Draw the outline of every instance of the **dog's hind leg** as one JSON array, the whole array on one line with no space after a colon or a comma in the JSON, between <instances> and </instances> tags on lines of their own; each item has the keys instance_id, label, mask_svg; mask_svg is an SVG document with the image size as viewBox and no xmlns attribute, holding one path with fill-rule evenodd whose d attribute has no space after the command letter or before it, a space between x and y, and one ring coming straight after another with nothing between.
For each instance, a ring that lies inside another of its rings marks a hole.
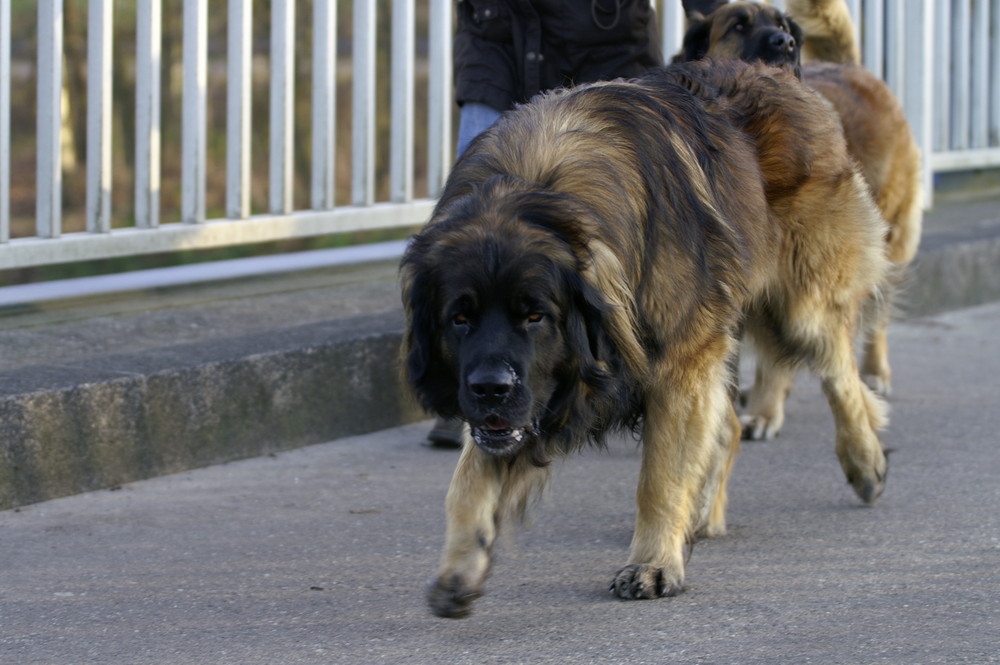
<instances>
[{"instance_id":1,"label":"dog's hind leg","mask_svg":"<svg viewBox=\"0 0 1000 665\"><path fill-rule=\"evenodd\" d=\"M720 442L732 442L733 428L731 399L728 390L726 360L735 344L731 339L711 341L670 368L659 368L646 394L641 471L637 491L637 515L628 564L617 573L609 590L621 599L644 599L675 595L684 589L684 544L694 536L704 518L713 512L709 502L724 496L729 454L736 452ZM724 498L714 518L714 526L724 528Z\"/></svg>"},{"instance_id":2,"label":"dog's hind leg","mask_svg":"<svg viewBox=\"0 0 1000 665\"><path fill-rule=\"evenodd\" d=\"M837 432L836 453L849 483L866 504L873 504L883 491L887 469L887 459L876 434L887 422L887 407L860 379L854 359L851 329L830 330L821 347L825 350L813 367L822 381L822 386L833 413Z\"/></svg>"},{"instance_id":3,"label":"dog's hind leg","mask_svg":"<svg viewBox=\"0 0 1000 665\"><path fill-rule=\"evenodd\" d=\"M832 411L836 428L836 453L848 481L861 499L868 504L874 503L884 489L887 460L876 433L887 424L887 406L863 382L858 371L853 340L857 306L825 298L807 298L784 311L798 312L798 316L790 315L782 326L781 335L799 360L805 361L821 380L823 390Z\"/></svg>"},{"instance_id":4,"label":"dog's hind leg","mask_svg":"<svg viewBox=\"0 0 1000 665\"><path fill-rule=\"evenodd\" d=\"M725 450L721 464L717 464L710 474L703 493L704 506L696 535L698 537L717 537L726 534L726 522L725 513L728 502L727 486L740 446L742 435L742 425L733 408L729 408L727 422L720 433L719 445Z\"/></svg>"},{"instance_id":5,"label":"dog's hind leg","mask_svg":"<svg viewBox=\"0 0 1000 665\"><path fill-rule=\"evenodd\" d=\"M775 438L782 429L785 419L785 401L792 387L794 379L794 368L785 362L779 361L766 345L759 345L754 384L746 393L746 403L743 414L740 418L743 439L752 440L763 440Z\"/></svg>"},{"instance_id":6,"label":"dog's hind leg","mask_svg":"<svg viewBox=\"0 0 1000 665\"><path fill-rule=\"evenodd\" d=\"M865 339L864 350L860 369L863 380L876 394L887 396L891 395L891 370L888 358L888 340L887 336L889 323L889 313L878 312L878 317Z\"/></svg>"},{"instance_id":7,"label":"dog's hind leg","mask_svg":"<svg viewBox=\"0 0 1000 665\"><path fill-rule=\"evenodd\" d=\"M491 456L480 449L467 437L446 498L447 535L439 571L428 588L427 599L431 610L436 615L449 618L461 618L469 615L471 603L481 596L492 563L492 550L502 518L522 516L527 500L548 478L548 469L535 467L525 460L512 461Z\"/></svg>"}]
</instances>

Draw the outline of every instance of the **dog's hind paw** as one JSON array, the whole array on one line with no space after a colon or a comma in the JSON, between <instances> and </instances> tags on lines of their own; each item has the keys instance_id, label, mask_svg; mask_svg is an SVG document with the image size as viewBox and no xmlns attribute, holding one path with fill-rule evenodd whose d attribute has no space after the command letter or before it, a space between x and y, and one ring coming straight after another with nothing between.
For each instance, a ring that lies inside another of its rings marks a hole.
<instances>
[{"instance_id":1,"label":"dog's hind paw","mask_svg":"<svg viewBox=\"0 0 1000 665\"><path fill-rule=\"evenodd\" d=\"M427 602L433 614L445 618L466 618L471 612L471 603L482 596L482 589L473 589L466 586L460 576L454 575L447 577L443 576L432 580L427 589Z\"/></svg>"},{"instance_id":2,"label":"dog's hind paw","mask_svg":"<svg viewBox=\"0 0 1000 665\"><path fill-rule=\"evenodd\" d=\"M684 590L682 577L672 573L665 567L652 564L631 564L619 570L609 588L610 592L619 598L625 600L649 599L675 596Z\"/></svg>"},{"instance_id":3,"label":"dog's hind paw","mask_svg":"<svg viewBox=\"0 0 1000 665\"><path fill-rule=\"evenodd\" d=\"M745 440L765 440L775 438L780 432L783 423L783 419L773 418L769 418L759 415L744 414L740 416L740 420L742 427L742 438Z\"/></svg>"},{"instance_id":4,"label":"dog's hind paw","mask_svg":"<svg viewBox=\"0 0 1000 665\"><path fill-rule=\"evenodd\" d=\"M891 386L888 378L875 374L864 374L862 377L863 382L876 394L883 397L889 397L891 394Z\"/></svg>"},{"instance_id":5,"label":"dog's hind paw","mask_svg":"<svg viewBox=\"0 0 1000 665\"><path fill-rule=\"evenodd\" d=\"M873 505L884 491L888 472L888 453L892 451L887 450L882 453L882 458L875 466L868 468L860 467L852 468L846 471L847 480L861 500L867 505Z\"/></svg>"}]
</instances>

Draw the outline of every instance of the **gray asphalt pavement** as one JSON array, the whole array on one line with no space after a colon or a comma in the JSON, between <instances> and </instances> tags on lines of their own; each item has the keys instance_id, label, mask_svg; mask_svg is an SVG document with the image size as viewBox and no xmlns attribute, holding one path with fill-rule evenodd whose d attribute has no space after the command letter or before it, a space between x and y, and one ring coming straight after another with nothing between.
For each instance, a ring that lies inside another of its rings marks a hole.
<instances>
[{"instance_id":1,"label":"gray asphalt pavement","mask_svg":"<svg viewBox=\"0 0 1000 665\"><path fill-rule=\"evenodd\" d=\"M550 492L533 512L534 523L501 547L487 591L470 618L456 622L432 617L424 607L423 586L434 570L443 535L443 496L458 453L422 447L425 423L161 478L0 512L0 664L214 664L503 663L906 664L1000 663L1000 422L997 394L1000 381L1000 303L894 325L891 335L895 390L885 444L893 449L887 491L875 507L863 508L843 479L833 452L833 423L815 380L802 376L790 398L787 428L775 442L744 444L732 481L729 536L699 543L690 555L687 592L673 599L621 603L605 592L611 575L624 560L630 537L639 452L628 438L556 465Z\"/></svg>"}]
</instances>

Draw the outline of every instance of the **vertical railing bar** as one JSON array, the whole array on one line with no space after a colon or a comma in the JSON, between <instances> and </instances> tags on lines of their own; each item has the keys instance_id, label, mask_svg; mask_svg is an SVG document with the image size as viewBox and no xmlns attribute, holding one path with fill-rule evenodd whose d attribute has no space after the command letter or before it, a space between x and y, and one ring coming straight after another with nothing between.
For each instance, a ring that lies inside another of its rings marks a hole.
<instances>
[{"instance_id":1,"label":"vertical railing bar","mask_svg":"<svg viewBox=\"0 0 1000 665\"><path fill-rule=\"evenodd\" d=\"M885 63L885 80L897 97L901 98L904 93L905 69L905 44L908 34L908 25L905 19L903 0L886 0L886 9L883 33L885 41L884 51Z\"/></svg>"},{"instance_id":2,"label":"vertical railing bar","mask_svg":"<svg viewBox=\"0 0 1000 665\"><path fill-rule=\"evenodd\" d=\"M970 48L971 69L970 92L970 142L972 148L985 148L988 144L988 120L990 96L989 90L990 78L990 62L989 51L990 29L989 0L975 0L973 6L971 43Z\"/></svg>"},{"instance_id":3,"label":"vertical railing bar","mask_svg":"<svg viewBox=\"0 0 1000 665\"><path fill-rule=\"evenodd\" d=\"M201 223L205 220L206 154L207 44L207 0L185 0L183 12L183 61L182 140L182 221L186 223Z\"/></svg>"},{"instance_id":4,"label":"vertical railing bar","mask_svg":"<svg viewBox=\"0 0 1000 665\"><path fill-rule=\"evenodd\" d=\"M861 39L862 31L862 19L861 0L847 0L848 9L854 25L855 33L855 38L858 44L862 43Z\"/></svg>"},{"instance_id":5,"label":"vertical railing bar","mask_svg":"<svg viewBox=\"0 0 1000 665\"><path fill-rule=\"evenodd\" d=\"M884 42L883 38L884 26L884 13L883 0L867 0L863 7L863 20L864 26L862 44L862 59L865 66L871 71L880 77L884 77L885 73Z\"/></svg>"},{"instance_id":6,"label":"vertical railing bar","mask_svg":"<svg viewBox=\"0 0 1000 665\"><path fill-rule=\"evenodd\" d=\"M951 121L951 149L967 149L969 144L970 61L971 14L968 0L961 0L953 4L954 22L952 26L952 70L951 74L952 108L959 111L952 114Z\"/></svg>"},{"instance_id":7,"label":"vertical railing bar","mask_svg":"<svg viewBox=\"0 0 1000 665\"><path fill-rule=\"evenodd\" d=\"M313 29L312 118L312 144L311 205L314 210L329 210L335 206L336 141L336 75L337 70L336 53L337 18L336 0L314 0Z\"/></svg>"},{"instance_id":8,"label":"vertical railing bar","mask_svg":"<svg viewBox=\"0 0 1000 665\"><path fill-rule=\"evenodd\" d=\"M352 204L360 206L372 205L374 198L375 94L375 56L376 6L371 0L355 0L354 7L353 102L352 169Z\"/></svg>"},{"instance_id":9,"label":"vertical railing bar","mask_svg":"<svg viewBox=\"0 0 1000 665\"><path fill-rule=\"evenodd\" d=\"M952 50L951 43L952 27L951 0L935 0L936 49L937 57L935 61L934 82L934 90L939 91L934 97L934 145L936 151L947 151L950 146L951 118L952 112L951 97L951 72Z\"/></svg>"},{"instance_id":10,"label":"vertical railing bar","mask_svg":"<svg viewBox=\"0 0 1000 665\"><path fill-rule=\"evenodd\" d=\"M226 215L233 219L246 219L250 213L251 119L252 21L253 0L229 0L228 7L226 163L227 178L226 193Z\"/></svg>"},{"instance_id":11,"label":"vertical railing bar","mask_svg":"<svg viewBox=\"0 0 1000 665\"><path fill-rule=\"evenodd\" d=\"M91 233L106 233L111 231L112 145L111 127L112 109L112 0L89 0L88 23L86 179L86 219L87 231Z\"/></svg>"},{"instance_id":12,"label":"vertical railing bar","mask_svg":"<svg viewBox=\"0 0 1000 665\"><path fill-rule=\"evenodd\" d=\"M909 122L922 155L922 172L925 209L931 206L933 194L933 178L932 157L934 130L934 82L936 54L934 45L935 35L935 0L918 0L917 17L909 16L905 23L906 35L904 51L901 55L906 63L905 70L904 95L901 99Z\"/></svg>"},{"instance_id":13,"label":"vertical railing bar","mask_svg":"<svg viewBox=\"0 0 1000 665\"><path fill-rule=\"evenodd\" d=\"M413 0L394 0L393 7L391 48L392 52L391 79L391 122L390 197L392 202L407 202L413 199L413 144L414 106L415 13Z\"/></svg>"},{"instance_id":14,"label":"vertical railing bar","mask_svg":"<svg viewBox=\"0 0 1000 665\"><path fill-rule=\"evenodd\" d=\"M660 4L660 21L662 40L662 53L664 62L670 62L673 57L681 51L686 23L686 19L682 3L675 0L662 0Z\"/></svg>"},{"instance_id":15,"label":"vertical railing bar","mask_svg":"<svg viewBox=\"0 0 1000 665\"><path fill-rule=\"evenodd\" d=\"M61 127L63 35L63 0L40 0L38 6L38 80L37 103L36 234L44 238L55 238L61 236L61 210L62 170L60 149Z\"/></svg>"},{"instance_id":16,"label":"vertical railing bar","mask_svg":"<svg viewBox=\"0 0 1000 665\"><path fill-rule=\"evenodd\" d=\"M289 214L293 208L293 160L295 8L295 0L273 0L271 6L271 73L270 96L270 171L269 184L270 212L274 214Z\"/></svg>"},{"instance_id":17,"label":"vertical railing bar","mask_svg":"<svg viewBox=\"0 0 1000 665\"><path fill-rule=\"evenodd\" d=\"M450 0L430 0L429 25L429 76L428 177L429 197L436 197L440 192L451 166L452 138L452 110L453 102L451 72L452 68L452 9Z\"/></svg>"},{"instance_id":18,"label":"vertical railing bar","mask_svg":"<svg viewBox=\"0 0 1000 665\"><path fill-rule=\"evenodd\" d=\"M11 34L10 22L11 18L11 0L0 0L0 244L7 243L10 238L10 128L11 94L10 80Z\"/></svg>"},{"instance_id":19,"label":"vertical railing bar","mask_svg":"<svg viewBox=\"0 0 1000 665\"><path fill-rule=\"evenodd\" d=\"M992 37L989 56L990 68L990 84L989 141L992 146L1000 146L1000 0L991 0L991 33Z\"/></svg>"},{"instance_id":20,"label":"vertical railing bar","mask_svg":"<svg viewBox=\"0 0 1000 665\"><path fill-rule=\"evenodd\" d=\"M159 223L160 193L160 149L161 145L160 118L162 27L162 9L161 0L139 0L137 4L136 49L136 136L135 179L135 225L140 228L156 228Z\"/></svg>"}]
</instances>

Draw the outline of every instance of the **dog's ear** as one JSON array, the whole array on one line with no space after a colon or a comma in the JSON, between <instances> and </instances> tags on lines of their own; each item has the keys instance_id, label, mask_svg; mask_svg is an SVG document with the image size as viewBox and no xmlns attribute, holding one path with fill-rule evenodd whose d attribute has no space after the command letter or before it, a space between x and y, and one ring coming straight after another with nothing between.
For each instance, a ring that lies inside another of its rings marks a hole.
<instances>
[{"instance_id":1,"label":"dog's ear","mask_svg":"<svg viewBox=\"0 0 1000 665\"><path fill-rule=\"evenodd\" d=\"M580 379L594 390L599 391L606 390L611 379L613 369L610 365L616 358L606 323L606 314L609 307L600 293L578 273L574 272L567 279L573 296L566 316L565 329L567 340L579 361Z\"/></svg>"},{"instance_id":2,"label":"dog's ear","mask_svg":"<svg viewBox=\"0 0 1000 665\"><path fill-rule=\"evenodd\" d=\"M407 318L407 328L404 334L402 353L405 378L424 408L431 412L447 417L458 415L458 387L451 364L441 354L440 324L437 308L438 298L427 268L421 269L404 259L403 268L403 303Z\"/></svg>"},{"instance_id":3,"label":"dog's ear","mask_svg":"<svg viewBox=\"0 0 1000 665\"><path fill-rule=\"evenodd\" d=\"M682 5L684 9L685 13L689 20L694 21L695 15L700 14L702 18L709 15L717 9L726 4L728 4L728 0L682 0Z\"/></svg>"},{"instance_id":4,"label":"dog's ear","mask_svg":"<svg viewBox=\"0 0 1000 665\"><path fill-rule=\"evenodd\" d=\"M689 27L685 33L682 44L682 55L683 61L697 61L703 59L707 54L710 44L711 21L703 17L699 19L691 19Z\"/></svg>"}]
</instances>

